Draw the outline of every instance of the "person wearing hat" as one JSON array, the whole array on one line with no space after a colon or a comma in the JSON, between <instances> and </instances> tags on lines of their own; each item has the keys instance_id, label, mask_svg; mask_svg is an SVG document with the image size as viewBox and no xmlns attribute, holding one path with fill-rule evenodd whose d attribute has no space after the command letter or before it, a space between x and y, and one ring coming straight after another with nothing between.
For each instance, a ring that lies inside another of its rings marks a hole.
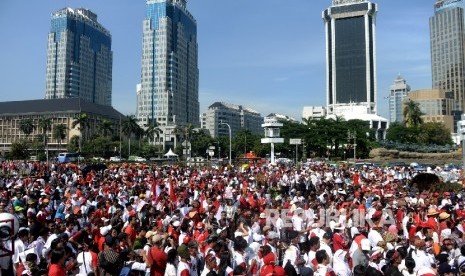
<instances>
[{"instance_id":1,"label":"person wearing hat","mask_svg":"<svg viewBox=\"0 0 465 276\"><path fill-rule=\"evenodd\" d=\"M277 252L277 249L279 245L278 243L279 241L279 237L278 233L274 231L270 231L266 237L266 241L267 241L266 245L268 245L271 249L271 250L276 256Z\"/></svg>"},{"instance_id":2,"label":"person wearing hat","mask_svg":"<svg viewBox=\"0 0 465 276\"><path fill-rule=\"evenodd\" d=\"M333 250L336 251L340 249L347 249L347 244L345 234L343 233L344 227L341 225L335 225L332 227L333 233ZM333 222L334 224L334 221L332 221L329 223Z\"/></svg>"},{"instance_id":3,"label":"person wearing hat","mask_svg":"<svg viewBox=\"0 0 465 276\"><path fill-rule=\"evenodd\" d=\"M438 230L438 221L437 221L439 213L436 208L429 208L427 212L427 219L425 223L423 224L426 224L430 226L433 231L437 232Z\"/></svg>"},{"instance_id":4,"label":"person wearing hat","mask_svg":"<svg viewBox=\"0 0 465 276\"><path fill-rule=\"evenodd\" d=\"M163 247L164 237L160 234L156 234L152 236L152 246L149 251L147 255L147 261L150 268L150 276L163 276L167 263L167 254L164 252Z\"/></svg>"},{"instance_id":5,"label":"person wearing hat","mask_svg":"<svg viewBox=\"0 0 465 276\"><path fill-rule=\"evenodd\" d=\"M439 236L441 236L441 232L444 230L449 228L448 223L450 223L450 214L446 212L441 212L439 215L438 220L439 218L439 233L438 231Z\"/></svg>"},{"instance_id":6,"label":"person wearing hat","mask_svg":"<svg viewBox=\"0 0 465 276\"><path fill-rule=\"evenodd\" d=\"M368 266L369 262L369 257L368 255L371 249L371 242L366 238L364 238L360 241L360 245L353 251L351 256L352 258L352 263L353 267L354 267L358 265Z\"/></svg>"},{"instance_id":7,"label":"person wearing hat","mask_svg":"<svg viewBox=\"0 0 465 276\"><path fill-rule=\"evenodd\" d=\"M373 248L369 258L369 265L379 271L381 271L382 267L384 266L384 262L381 262L381 260L383 256L383 248L377 247L378 248Z\"/></svg>"},{"instance_id":8,"label":"person wearing hat","mask_svg":"<svg viewBox=\"0 0 465 276\"><path fill-rule=\"evenodd\" d=\"M191 275L199 275L205 264L203 257L199 252L198 248L198 244L196 240L192 240L187 244L190 256Z\"/></svg>"},{"instance_id":9,"label":"person wearing hat","mask_svg":"<svg viewBox=\"0 0 465 276\"><path fill-rule=\"evenodd\" d=\"M189 264L191 260L191 258L188 247L184 244L181 244L177 249L178 254L180 258L177 269L178 269L177 274L177 275L184 276L188 276L192 275L191 272L191 268Z\"/></svg>"},{"instance_id":10,"label":"person wearing hat","mask_svg":"<svg viewBox=\"0 0 465 276\"><path fill-rule=\"evenodd\" d=\"M217 265L217 261L215 255L211 254L207 254L205 257L205 266L200 276L206 276L209 272L217 270L216 269Z\"/></svg>"},{"instance_id":11,"label":"person wearing hat","mask_svg":"<svg viewBox=\"0 0 465 276\"><path fill-rule=\"evenodd\" d=\"M382 220L381 220L383 212L379 210L376 210L374 214L372 215L371 220L373 223L372 227L370 227L370 231L368 233L367 237L370 241L372 247L379 246L379 243L383 241L383 238L379 231L381 227Z\"/></svg>"},{"instance_id":12,"label":"person wearing hat","mask_svg":"<svg viewBox=\"0 0 465 276\"><path fill-rule=\"evenodd\" d=\"M440 207L442 207L442 208L448 205L452 205L451 197L451 193L449 192L444 192L443 195L443 200L442 198Z\"/></svg>"}]
</instances>

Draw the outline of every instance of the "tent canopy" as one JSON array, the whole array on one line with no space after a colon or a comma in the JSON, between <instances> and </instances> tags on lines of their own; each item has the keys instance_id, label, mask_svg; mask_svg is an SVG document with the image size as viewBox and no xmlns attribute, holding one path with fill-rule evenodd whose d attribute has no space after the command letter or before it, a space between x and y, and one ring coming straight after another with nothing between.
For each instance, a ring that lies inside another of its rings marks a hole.
<instances>
[{"instance_id":1,"label":"tent canopy","mask_svg":"<svg viewBox=\"0 0 465 276\"><path fill-rule=\"evenodd\" d=\"M178 155L174 153L171 149L171 147L168 152L165 154L163 155L166 157L177 157Z\"/></svg>"}]
</instances>

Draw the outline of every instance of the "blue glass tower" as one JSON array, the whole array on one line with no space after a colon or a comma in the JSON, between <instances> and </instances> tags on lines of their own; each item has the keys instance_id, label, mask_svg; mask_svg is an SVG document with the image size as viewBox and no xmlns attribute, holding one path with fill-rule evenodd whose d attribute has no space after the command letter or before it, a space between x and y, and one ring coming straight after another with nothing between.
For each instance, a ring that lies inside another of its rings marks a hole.
<instances>
[{"instance_id":1,"label":"blue glass tower","mask_svg":"<svg viewBox=\"0 0 465 276\"><path fill-rule=\"evenodd\" d=\"M186 0L146 0L146 17L143 24L142 60L141 83L137 93L137 107L136 116L142 126L152 121L156 121L160 126L183 125L190 123L195 126L199 126L199 111L198 88L199 79L198 60L197 29L196 21L186 8Z\"/></svg>"},{"instance_id":2,"label":"blue glass tower","mask_svg":"<svg viewBox=\"0 0 465 276\"><path fill-rule=\"evenodd\" d=\"M436 0L434 7L434 16L430 17L429 23L430 25L430 40L431 58L432 80L432 87L441 89L446 92L452 92L455 103L455 107L453 108L454 126L457 126L457 122L461 119L461 114L465 112L465 27L464 0Z\"/></svg>"},{"instance_id":3,"label":"blue glass tower","mask_svg":"<svg viewBox=\"0 0 465 276\"><path fill-rule=\"evenodd\" d=\"M97 15L86 9L78 9L64 8L52 14L51 25L51 29L48 38L48 43L46 77L46 94L45 98L50 99L79 97L90 102L104 105L111 106L112 96L112 60L113 54L111 48L111 35L97 20Z\"/></svg>"}]
</instances>

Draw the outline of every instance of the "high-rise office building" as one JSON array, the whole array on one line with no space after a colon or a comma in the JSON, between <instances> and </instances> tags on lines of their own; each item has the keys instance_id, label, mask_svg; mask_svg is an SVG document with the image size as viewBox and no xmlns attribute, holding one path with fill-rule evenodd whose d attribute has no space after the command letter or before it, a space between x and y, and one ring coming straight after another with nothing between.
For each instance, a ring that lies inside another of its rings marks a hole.
<instances>
[{"instance_id":1,"label":"high-rise office building","mask_svg":"<svg viewBox=\"0 0 465 276\"><path fill-rule=\"evenodd\" d=\"M403 101L408 95L411 89L404 78L399 74L390 88L389 104L390 122L399 122L399 123L403 122Z\"/></svg>"},{"instance_id":2,"label":"high-rise office building","mask_svg":"<svg viewBox=\"0 0 465 276\"><path fill-rule=\"evenodd\" d=\"M427 89L411 91L406 99L405 98L404 104L408 103L409 99L417 103L423 115L421 116L424 122L437 122L441 123L452 132L454 131L454 125L453 110L455 102L453 98L453 93L436 88L437 89Z\"/></svg>"},{"instance_id":3,"label":"high-rise office building","mask_svg":"<svg viewBox=\"0 0 465 276\"><path fill-rule=\"evenodd\" d=\"M331 7L322 12L322 16L325 23L326 40L327 80L327 114L343 114L349 111L367 114L376 114L377 110L376 99L377 94L376 87L376 54L375 33L377 5L366 0L333 0Z\"/></svg>"},{"instance_id":4,"label":"high-rise office building","mask_svg":"<svg viewBox=\"0 0 465 276\"><path fill-rule=\"evenodd\" d=\"M208 110L202 115L202 128L207 129L212 137L225 136L229 134L227 126L220 124L223 123L228 123L231 129L232 136L235 136L238 130L245 129L254 134L260 134L264 131L260 124L263 124L264 119L260 114L260 113L250 108L239 105L232 104L221 102L216 102L209 106Z\"/></svg>"},{"instance_id":5,"label":"high-rise office building","mask_svg":"<svg viewBox=\"0 0 465 276\"><path fill-rule=\"evenodd\" d=\"M143 23L142 64L140 89L138 93L136 116L142 126L155 120L161 128L165 126L184 125L190 123L195 126L199 127L199 110L198 87L199 79L198 60L197 27L196 21L187 9L185 0L146 0L146 16Z\"/></svg>"},{"instance_id":6,"label":"high-rise office building","mask_svg":"<svg viewBox=\"0 0 465 276\"><path fill-rule=\"evenodd\" d=\"M434 7L434 15L430 19L430 41L431 57L432 79L432 87L441 89L447 92L452 92L454 98L457 106L453 108L454 120L456 121L460 120L460 114L465 112L465 43L464 10L464 0L436 0Z\"/></svg>"},{"instance_id":7,"label":"high-rise office building","mask_svg":"<svg viewBox=\"0 0 465 276\"><path fill-rule=\"evenodd\" d=\"M97 15L89 10L80 8L77 9L65 8L53 13L51 17L51 28L48 38L47 63L46 74L46 99L71 98L77 97L93 103L110 106L112 101L112 66L113 54L111 48L111 37L110 32L101 25L97 20Z\"/></svg>"}]
</instances>

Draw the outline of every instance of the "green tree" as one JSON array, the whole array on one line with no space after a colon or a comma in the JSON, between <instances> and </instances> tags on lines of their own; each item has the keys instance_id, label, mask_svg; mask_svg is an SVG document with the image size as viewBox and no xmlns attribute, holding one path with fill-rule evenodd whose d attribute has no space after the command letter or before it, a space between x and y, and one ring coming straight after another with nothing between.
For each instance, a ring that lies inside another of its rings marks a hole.
<instances>
[{"instance_id":1,"label":"green tree","mask_svg":"<svg viewBox=\"0 0 465 276\"><path fill-rule=\"evenodd\" d=\"M206 153L209 145L213 145L214 141L214 139L208 134L203 131L197 131L199 132L195 132L192 134L191 145L191 155L194 156L199 156L206 157Z\"/></svg>"},{"instance_id":2,"label":"green tree","mask_svg":"<svg viewBox=\"0 0 465 276\"><path fill-rule=\"evenodd\" d=\"M103 119L98 126L98 132L101 136L105 137L112 136L113 132L113 124L110 120L106 119Z\"/></svg>"},{"instance_id":3,"label":"green tree","mask_svg":"<svg viewBox=\"0 0 465 276\"><path fill-rule=\"evenodd\" d=\"M424 115L419 106L419 103L411 100L410 98L409 100L405 105L404 109L403 110L404 124L408 127L416 127L423 123L423 120L421 116Z\"/></svg>"},{"instance_id":4,"label":"green tree","mask_svg":"<svg viewBox=\"0 0 465 276\"><path fill-rule=\"evenodd\" d=\"M52 129L52 123L51 118L40 118L38 124L38 126L42 133L44 141L45 148L47 152L47 156L48 154L48 141L47 137L48 137L47 133Z\"/></svg>"},{"instance_id":5,"label":"green tree","mask_svg":"<svg viewBox=\"0 0 465 276\"><path fill-rule=\"evenodd\" d=\"M53 130L52 137L57 140L58 140L58 151L61 151L61 148L62 140L66 138L67 134L67 128L64 124L60 124L56 126L55 126Z\"/></svg>"},{"instance_id":6,"label":"green tree","mask_svg":"<svg viewBox=\"0 0 465 276\"><path fill-rule=\"evenodd\" d=\"M91 154L91 156L97 156L105 158L110 156L112 155L117 144L117 142L113 142L109 137L100 136L96 136L91 139L87 142L83 144L83 151Z\"/></svg>"},{"instance_id":7,"label":"green tree","mask_svg":"<svg viewBox=\"0 0 465 276\"><path fill-rule=\"evenodd\" d=\"M387 131L386 136L386 140L391 141L402 143L417 143L418 129L413 127L409 128L405 126L405 125L398 122L394 122L392 123L391 123Z\"/></svg>"},{"instance_id":8,"label":"green tree","mask_svg":"<svg viewBox=\"0 0 465 276\"><path fill-rule=\"evenodd\" d=\"M72 136L67 144L67 151L70 152L76 152L80 151L80 149L81 137L79 135L76 135Z\"/></svg>"},{"instance_id":9,"label":"green tree","mask_svg":"<svg viewBox=\"0 0 465 276\"><path fill-rule=\"evenodd\" d=\"M444 145L451 144L453 143L450 130L446 128L444 124L439 122L427 122L419 126L418 137L417 141L421 144L425 144Z\"/></svg>"},{"instance_id":10,"label":"green tree","mask_svg":"<svg viewBox=\"0 0 465 276\"><path fill-rule=\"evenodd\" d=\"M260 140L261 136L253 134L250 130L244 128L240 128L237 132L235 136L233 137L232 142L232 147L234 151L235 152L236 152L238 156L245 155L247 152L254 151L253 146L255 144L256 140Z\"/></svg>"},{"instance_id":11,"label":"green tree","mask_svg":"<svg viewBox=\"0 0 465 276\"><path fill-rule=\"evenodd\" d=\"M148 139L149 142L154 141L155 141L155 136L158 138L161 132L161 130L157 121L155 120L149 120L149 122L146 126L147 128L145 131L145 135Z\"/></svg>"},{"instance_id":12,"label":"green tree","mask_svg":"<svg viewBox=\"0 0 465 276\"><path fill-rule=\"evenodd\" d=\"M16 160L24 160L29 158L29 153L28 149L29 145L27 141L25 140L20 140L22 141L14 142L11 145L11 150L9 154L9 158Z\"/></svg>"},{"instance_id":13,"label":"green tree","mask_svg":"<svg viewBox=\"0 0 465 276\"><path fill-rule=\"evenodd\" d=\"M81 152L82 150L82 142L87 140L87 131L90 125L88 113L80 113L78 117L74 119L74 121L72 123L72 128L74 128L77 126L78 126L78 130L80 130L79 141L79 147L78 151Z\"/></svg>"},{"instance_id":14,"label":"green tree","mask_svg":"<svg viewBox=\"0 0 465 276\"><path fill-rule=\"evenodd\" d=\"M131 144L131 137L136 134L140 131L140 127L137 122L135 115L127 115L122 123L122 131L126 136L128 139L129 148L128 151L128 155L131 155L130 142Z\"/></svg>"},{"instance_id":15,"label":"green tree","mask_svg":"<svg viewBox=\"0 0 465 276\"><path fill-rule=\"evenodd\" d=\"M34 131L35 127L35 126L32 119L28 118L27 118L20 120L20 125L19 127L20 131L24 133L26 136L26 138L28 138L30 134Z\"/></svg>"}]
</instances>

